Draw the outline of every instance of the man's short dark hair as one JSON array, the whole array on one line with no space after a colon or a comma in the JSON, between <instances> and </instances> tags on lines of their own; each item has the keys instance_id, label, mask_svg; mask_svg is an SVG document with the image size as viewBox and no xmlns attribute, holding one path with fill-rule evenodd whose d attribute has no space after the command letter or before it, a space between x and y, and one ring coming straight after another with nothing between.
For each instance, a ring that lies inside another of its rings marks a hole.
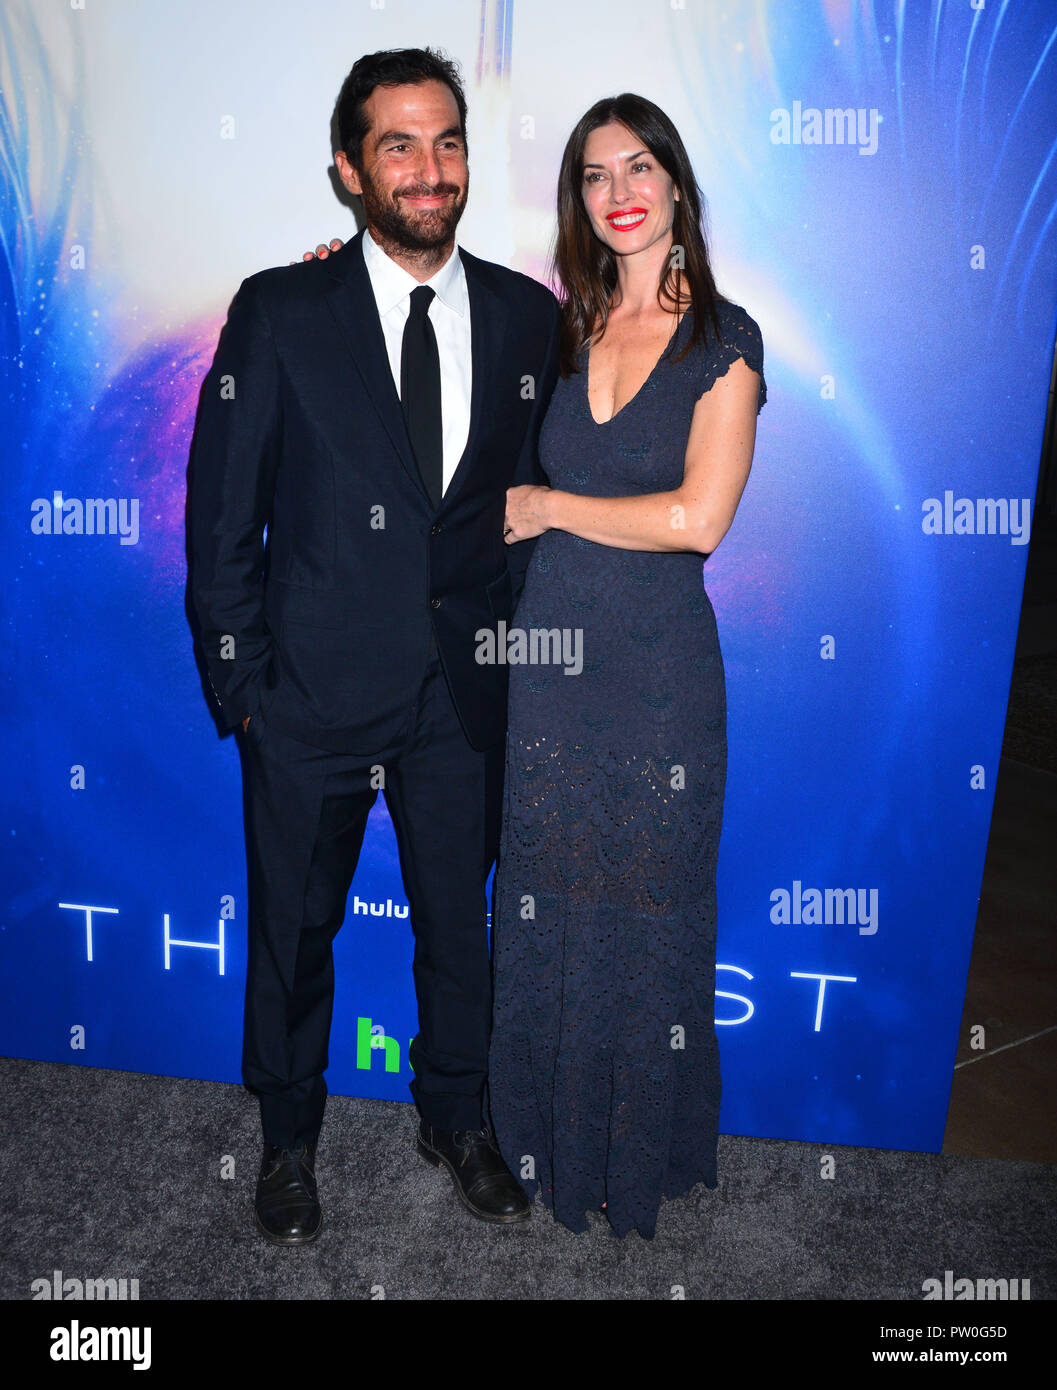
<instances>
[{"instance_id":1,"label":"man's short dark hair","mask_svg":"<svg viewBox=\"0 0 1057 1390\"><path fill-rule=\"evenodd\" d=\"M362 145L370 126L364 105L377 86L418 85L428 81L443 81L452 92L458 108L460 130L465 144L467 107L458 66L441 52L428 49L390 49L363 56L356 62L343 83L335 109L335 129L340 147L356 170L362 170Z\"/></svg>"}]
</instances>

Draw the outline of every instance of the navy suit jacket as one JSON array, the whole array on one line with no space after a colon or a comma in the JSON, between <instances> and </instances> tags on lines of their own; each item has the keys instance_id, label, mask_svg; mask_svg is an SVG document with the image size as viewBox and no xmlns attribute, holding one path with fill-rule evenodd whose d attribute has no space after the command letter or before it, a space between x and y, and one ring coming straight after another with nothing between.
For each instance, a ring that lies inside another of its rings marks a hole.
<instances>
[{"instance_id":1,"label":"navy suit jacket","mask_svg":"<svg viewBox=\"0 0 1057 1390\"><path fill-rule=\"evenodd\" d=\"M424 487L411 450L364 259L361 233L329 258L264 271L245 280L235 297L202 393L192 451L190 485L191 591L212 688L228 728L257 713L294 738L341 754L378 751L403 729L426 666L432 630L464 732L478 750L501 741L506 726L506 666L477 664L477 631L512 618L534 542L503 544L505 490L516 483L546 482L537 455L538 430L558 373L558 305L538 281L460 251L466 274L471 320L472 388L469 435L457 469L436 511Z\"/></svg>"}]
</instances>

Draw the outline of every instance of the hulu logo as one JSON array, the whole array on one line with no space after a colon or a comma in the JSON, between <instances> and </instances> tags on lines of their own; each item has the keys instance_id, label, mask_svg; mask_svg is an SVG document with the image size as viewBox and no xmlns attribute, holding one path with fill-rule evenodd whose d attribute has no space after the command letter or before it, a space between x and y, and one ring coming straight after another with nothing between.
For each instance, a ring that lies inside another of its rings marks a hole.
<instances>
[{"instance_id":1,"label":"hulu logo","mask_svg":"<svg viewBox=\"0 0 1057 1390\"><path fill-rule=\"evenodd\" d=\"M400 1070L401 1049L397 1040L386 1035L379 1025L373 1025L371 1017L357 1017L356 1069L371 1071L374 1052L384 1052L384 1072L397 1074ZM410 1062L410 1039L409 1041L409 1066Z\"/></svg>"}]
</instances>

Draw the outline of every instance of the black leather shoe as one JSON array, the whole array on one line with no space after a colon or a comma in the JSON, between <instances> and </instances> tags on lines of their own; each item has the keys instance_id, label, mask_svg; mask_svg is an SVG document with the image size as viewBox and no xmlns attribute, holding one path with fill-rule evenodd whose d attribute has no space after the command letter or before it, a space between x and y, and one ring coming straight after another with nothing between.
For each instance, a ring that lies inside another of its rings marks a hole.
<instances>
[{"instance_id":1,"label":"black leather shoe","mask_svg":"<svg viewBox=\"0 0 1057 1390\"><path fill-rule=\"evenodd\" d=\"M417 1147L421 1156L433 1165L446 1168L452 1174L459 1199L474 1215L486 1221L508 1223L525 1220L531 1216L531 1206L523 1191L508 1169L489 1130L469 1131L453 1131L434 1128L421 1122Z\"/></svg>"},{"instance_id":2,"label":"black leather shoe","mask_svg":"<svg viewBox=\"0 0 1057 1390\"><path fill-rule=\"evenodd\" d=\"M307 1244L316 1238L323 1224L314 1171L316 1143L308 1143L295 1150L265 1144L254 1203L257 1228L270 1243L287 1246Z\"/></svg>"}]
</instances>

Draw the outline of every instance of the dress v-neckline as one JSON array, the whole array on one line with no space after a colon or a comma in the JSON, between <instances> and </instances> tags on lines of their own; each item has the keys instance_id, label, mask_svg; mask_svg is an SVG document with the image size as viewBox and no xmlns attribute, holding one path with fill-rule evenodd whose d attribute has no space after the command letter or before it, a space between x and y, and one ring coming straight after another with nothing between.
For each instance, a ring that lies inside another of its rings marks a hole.
<instances>
[{"instance_id":1,"label":"dress v-neckline","mask_svg":"<svg viewBox=\"0 0 1057 1390\"><path fill-rule=\"evenodd\" d=\"M604 428L630 407L645 389L670 349L689 310L689 306L680 315L673 331L650 371L634 394L614 414L604 421L599 421L594 417L590 397L590 346L586 352L586 362L584 376L587 411L592 423L598 428Z\"/></svg>"}]
</instances>

